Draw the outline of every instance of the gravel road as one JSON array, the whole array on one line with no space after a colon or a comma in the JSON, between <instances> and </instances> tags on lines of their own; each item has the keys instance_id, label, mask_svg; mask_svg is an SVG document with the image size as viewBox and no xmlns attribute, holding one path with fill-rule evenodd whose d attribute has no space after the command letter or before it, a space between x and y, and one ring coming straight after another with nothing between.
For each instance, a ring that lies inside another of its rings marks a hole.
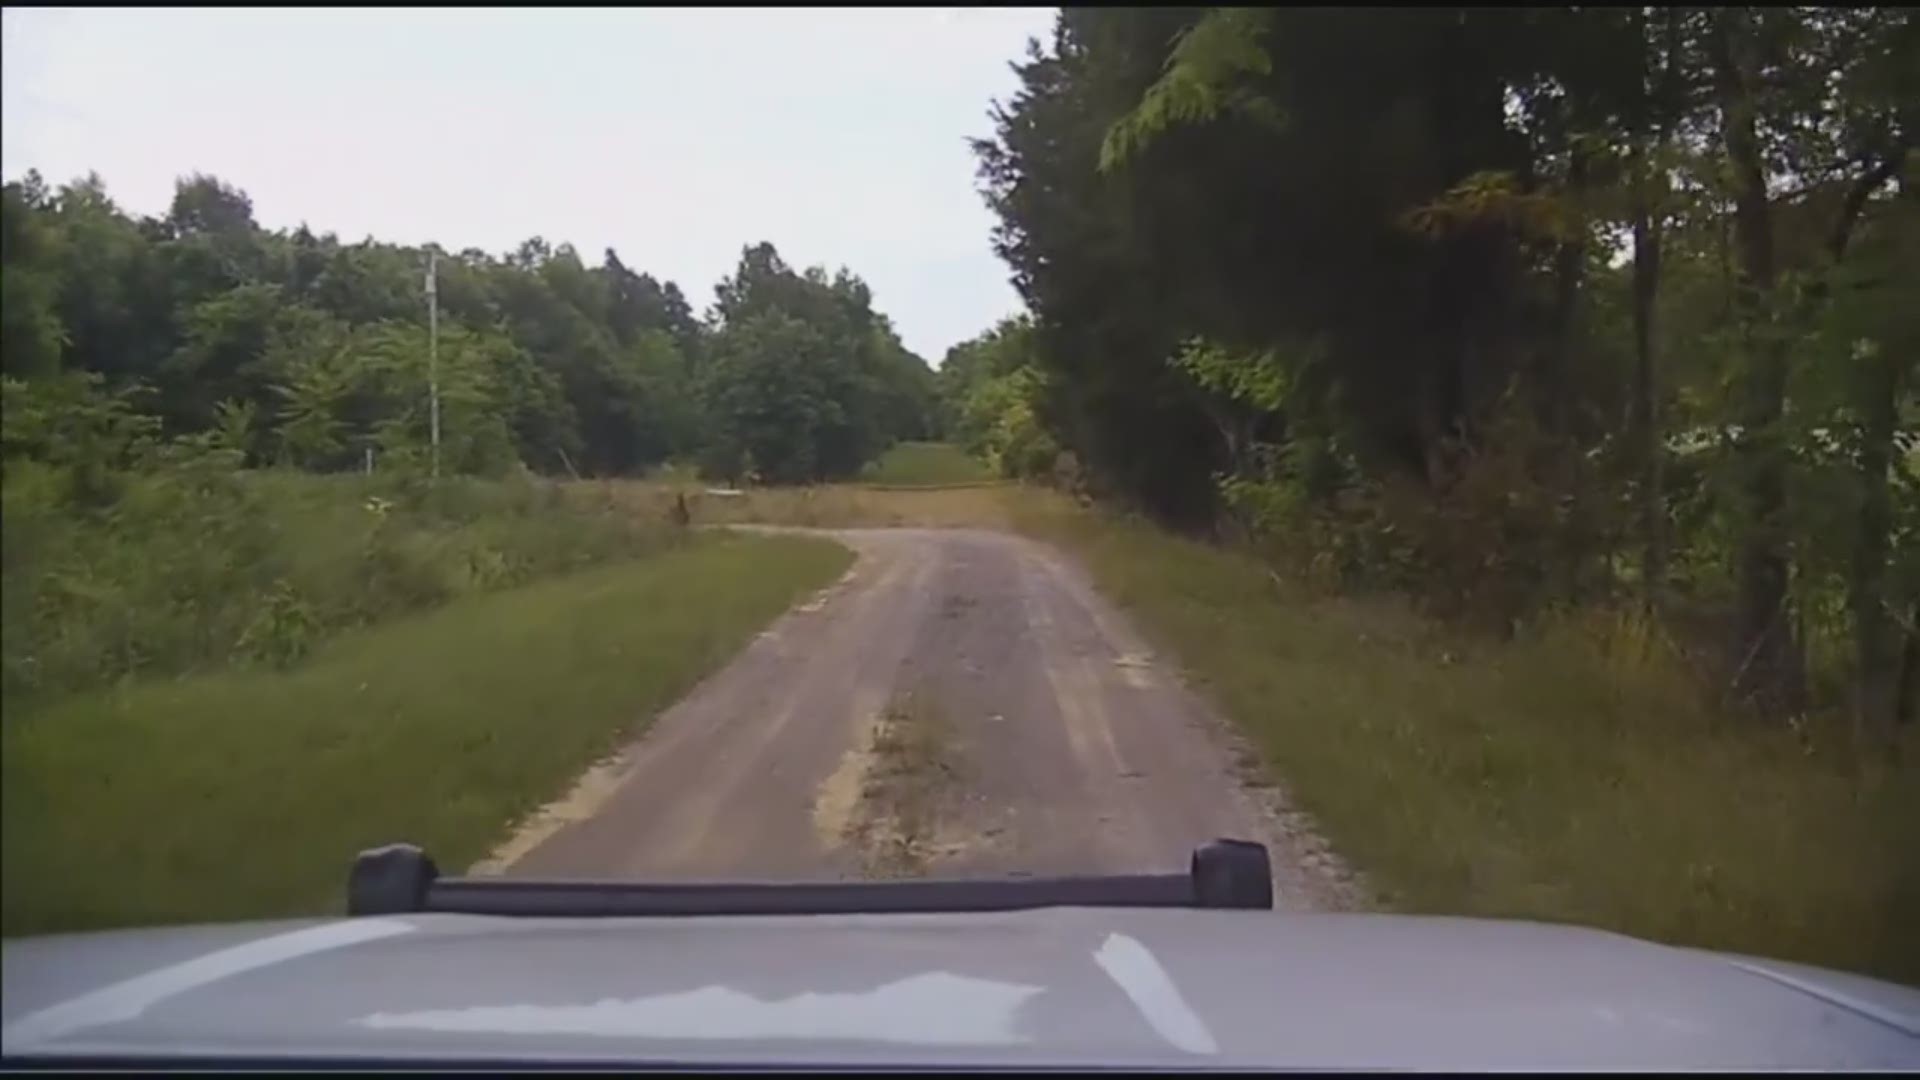
<instances>
[{"instance_id":1,"label":"gravel road","mask_svg":"<svg viewBox=\"0 0 1920 1080\"><path fill-rule=\"evenodd\" d=\"M961 529L818 530L855 550L858 558L845 577L779 619L609 761L588 772L567 796L541 811L474 872L580 878L813 880L876 876L979 876L1182 870L1191 847L1217 835L1262 840L1274 856L1277 907L1306 910L1354 907L1359 890L1276 787L1253 774L1234 734L1150 650L1125 617L1095 593L1081 569L1044 544L1002 533Z\"/></svg>"}]
</instances>

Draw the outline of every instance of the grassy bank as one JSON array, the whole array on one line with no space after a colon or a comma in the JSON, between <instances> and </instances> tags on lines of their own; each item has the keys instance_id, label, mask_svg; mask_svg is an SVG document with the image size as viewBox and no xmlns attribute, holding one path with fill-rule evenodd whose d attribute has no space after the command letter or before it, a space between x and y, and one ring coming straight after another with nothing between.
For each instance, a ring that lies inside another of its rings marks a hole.
<instances>
[{"instance_id":1,"label":"grassy bank","mask_svg":"<svg viewBox=\"0 0 1920 1080\"><path fill-rule=\"evenodd\" d=\"M464 867L502 837L510 822L560 792L580 770L730 656L768 619L844 570L852 556L839 546L817 540L708 535L642 561L617 563L510 590L458 598L435 610L335 636L291 670L224 670L177 680L145 680L65 698L19 716L10 703L4 740L4 926L7 933L338 911L350 857L362 847L402 838L423 844L448 868Z\"/></svg>"},{"instance_id":2,"label":"grassy bank","mask_svg":"<svg viewBox=\"0 0 1920 1080\"><path fill-rule=\"evenodd\" d=\"M678 540L664 516L639 519L530 478L490 481L450 477L435 485L393 479L238 470L204 459L171 469L109 475L109 491L76 493L71 473L26 461L9 461L3 495L5 563L0 618L5 693L12 705L109 683L123 677L173 674L234 665L281 665L297 661L332 633L436 606L468 594L513 587L548 575L664 549Z\"/></svg>"},{"instance_id":3,"label":"grassy bank","mask_svg":"<svg viewBox=\"0 0 1920 1080\"><path fill-rule=\"evenodd\" d=\"M996 479L984 463L950 443L909 441L896 444L885 452L862 473L861 480L868 483L890 486L927 486L987 482Z\"/></svg>"},{"instance_id":4,"label":"grassy bank","mask_svg":"<svg viewBox=\"0 0 1920 1080\"><path fill-rule=\"evenodd\" d=\"M1385 907L1408 911L1538 919L1588 924L1664 941L1794 959L1920 983L1920 741L1910 732L1904 766L1856 761L1847 750L1782 728L1759 729L1715 717L1688 676L1629 626L1591 618L1559 622L1507 644L1464 638L1389 603L1314 596L1285 587L1253 560L1026 491L1010 505L1018 527L1080 555L1105 593L1132 611L1204 691L1253 737L1297 801L1317 818L1334 846L1368 875Z\"/></svg>"}]
</instances>

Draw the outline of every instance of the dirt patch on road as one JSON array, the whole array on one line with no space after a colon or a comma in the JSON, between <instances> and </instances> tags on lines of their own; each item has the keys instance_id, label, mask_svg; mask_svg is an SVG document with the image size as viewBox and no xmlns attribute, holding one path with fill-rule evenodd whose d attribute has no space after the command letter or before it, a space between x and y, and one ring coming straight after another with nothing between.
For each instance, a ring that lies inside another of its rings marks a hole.
<instances>
[{"instance_id":1,"label":"dirt patch on road","mask_svg":"<svg viewBox=\"0 0 1920 1080\"><path fill-rule=\"evenodd\" d=\"M840 845L853 830L856 817L862 810L862 800L868 774L872 769L874 732L878 729L881 718L877 714L862 725L853 743L845 752L833 772L821 784L812 805L812 819L816 836L821 845L830 847Z\"/></svg>"},{"instance_id":2,"label":"dirt patch on road","mask_svg":"<svg viewBox=\"0 0 1920 1080\"><path fill-rule=\"evenodd\" d=\"M832 775L822 784L814 806L814 823L823 843L845 845L857 853L865 876L886 878L921 876L935 862L979 845L960 826L952 806L965 787L957 757L952 724L929 695L909 691L893 698L863 729L863 736L849 749Z\"/></svg>"},{"instance_id":3,"label":"dirt patch on road","mask_svg":"<svg viewBox=\"0 0 1920 1080\"><path fill-rule=\"evenodd\" d=\"M941 716L931 703L910 694L894 699L875 727L858 812L854 815L847 838L862 854L867 872L876 876L914 876L923 872L929 860L943 798L956 784L948 753L949 733Z\"/></svg>"}]
</instances>

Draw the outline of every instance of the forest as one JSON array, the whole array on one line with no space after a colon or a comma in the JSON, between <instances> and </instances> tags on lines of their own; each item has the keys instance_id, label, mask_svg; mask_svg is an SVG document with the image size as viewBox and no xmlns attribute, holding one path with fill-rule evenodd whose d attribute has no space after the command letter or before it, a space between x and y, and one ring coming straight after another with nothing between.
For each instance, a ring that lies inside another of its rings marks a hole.
<instances>
[{"instance_id":1,"label":"forest","mask_svg":"<svg viewBox=\"0 0 1920 1080\"><path fill-rule=\"evenodd\" d=\"M925 437L934 421L932 371L905 347L857 274L789 267L770 243L747 246L704 317L675 284L629 268L611 248L591 267L570 246L533 238L502 258L476 250L433 254L437 317L426 300L429 250L259 227L246 193L210 176L183 178L164 218L137 218L116 207L96 175L53 189L31 172L4 188L4 325L0 348L6 383L8 456L61 456L90 438L68 428L89 424L103 432L138 427L163 440L206 438L241 454L245 465L282 465L317 472L431 467L430 351L440 396L441 468L457 474L497 475L518 464L541 473L586 476L634 475L671 458L700 461L715 477L793 483L848 477L895 440Z\"/></svg>"},{"instance_id":2,"label":"forest","mask_svg":"<svg viewBox=\"0 0 1920 1080\"><path fill-rule=\"evenodd\" d=\"M1361 9L1068 9L1015 67L1021 84L975 144L981 187L999 222L994 238L1029 311L950 351L938 373L956 436L1010 475L1046 477L1196 534L1248 544L1294 576L1340 589L1408 594L1430 613L1512 637L1540 615L1581 607L1618 611L1642 639L1673 643L1732 710L1779 722L1825 715L1869 746L1889 743L1920 700L1920 170L1920 21L1901 8L1433 8L1382 17Z\"/></svg>"},{"instance_id":3,"label":"forest","mask_svg":"<svg viewBox=\"0 0 1920 1080\"><path fill-rule=\"evenodd\" d=\"M748 245L702 315L675 284L629 268L612 249L591 267L570 247L532 238L504 258L260 228L245 192L208 175L183 177L163 218L133 217L115 206L96 175L53 189L31 172L3 189L0 451L4 451L5 595L0 604L4 689L20 708L134 675L171 675L229 664L293 665L335 633L593 565L662 551L666 521L637 521L531 480L636 477L666 463L695 465L716 483L800 484L851 478L896 440L925 438L940 420L931 368L907 350L857 274L788 266L770 243Z\"/></svg>"}]
</instances>

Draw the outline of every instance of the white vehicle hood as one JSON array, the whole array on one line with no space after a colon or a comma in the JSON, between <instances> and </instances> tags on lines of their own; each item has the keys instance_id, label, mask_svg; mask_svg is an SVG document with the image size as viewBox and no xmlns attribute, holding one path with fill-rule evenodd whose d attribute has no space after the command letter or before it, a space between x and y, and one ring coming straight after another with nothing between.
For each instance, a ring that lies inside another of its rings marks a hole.
<instances>
[{"instance_id":1,"label":"white vehicle hood","mask_svg":"<svg viewBox=\"0 0 1920 1080\"><path fill-rule=\"evenodd\" d=\"M256 1060L384 1060L827 1066L1530 1069L1920 1068L1920 991L1820 969L1664 946L1584 928L1475 919L1162 909L1059 908L991 914L558 919L431 915L115 931L5 942L3 1052L10 1058L73 1055L240 1055Z\"/></svg>"}]
</instances>

